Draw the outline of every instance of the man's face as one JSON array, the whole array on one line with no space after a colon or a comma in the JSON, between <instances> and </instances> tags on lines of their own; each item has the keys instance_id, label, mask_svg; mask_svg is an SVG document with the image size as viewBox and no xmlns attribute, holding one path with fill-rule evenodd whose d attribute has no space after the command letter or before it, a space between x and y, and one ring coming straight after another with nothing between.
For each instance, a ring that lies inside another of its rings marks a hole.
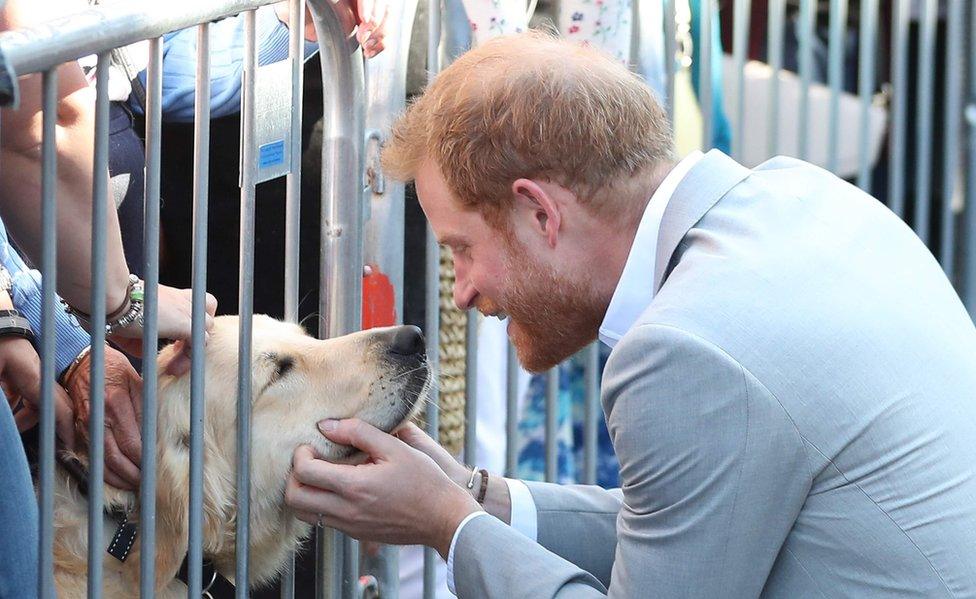
<instances>
[{"instance_id":1,"label":"man's face","mask_svg":"<svg viewBox=\"0 0 976 599\"><path fill-rule=\"evenodd\" d=\"M508 232L491 227L478 212L463 209L452 197L446 183L437 168L428 163L417 173L416 184L420 202L439 242L452 252L455 270L454 301L461 310L475 308L487 316L508 315L508 334L514 344L521 364L529 371L538 372L551 368L580 349L596 337L605 307L585 283L585 279L560 263L558 255L542 255L538 246L520 242L515 231L519 224L511 222Z\"/></svg>"}]
</instances>

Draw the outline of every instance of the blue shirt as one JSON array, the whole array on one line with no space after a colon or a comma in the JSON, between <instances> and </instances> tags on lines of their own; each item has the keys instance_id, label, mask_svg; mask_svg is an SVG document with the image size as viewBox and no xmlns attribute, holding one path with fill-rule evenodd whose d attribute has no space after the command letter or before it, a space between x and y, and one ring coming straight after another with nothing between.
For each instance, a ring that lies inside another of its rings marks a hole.
<instances>
[{"instance_id":1,"label":"blue shirt","mask_svg":"<svg viewBox=\"0 0 976 599\"><path fill-rule=\"evenodd\" d=\"M244 43L244 14L214 22L210 28L211 118L218 118L238 113L240 109ZM162 113L164 120L174 122L192 122L194 116L197 46L197 29L193 27L164 35L163 48ZM258 65L263 66L288 58L289 30L278 18L271 6L257 9L255 35L258 52ZM317 43L305 42L305 59L318 49ZM139 76L145 86L146 74L144 70ZM141 112L141 107L130 101L136 111Z\"/></svg>"},{"instance_id":2,"label":"blue shirt","mask_svg":"<svg viewBox=\"0 0 976 599\"><path fill-rule=\"evenodd\" d=\"M41 329L41 273L28 267L9 241L7 231L0 219L0 261L10 274L12 281L11 297L15 308L26 317L35 333L39 336ZM55 309L56 363L56 373L60 375L91 341L89 334L82 328L75 318L66 312L60 304Z\"/></svg>"}]
</instances>

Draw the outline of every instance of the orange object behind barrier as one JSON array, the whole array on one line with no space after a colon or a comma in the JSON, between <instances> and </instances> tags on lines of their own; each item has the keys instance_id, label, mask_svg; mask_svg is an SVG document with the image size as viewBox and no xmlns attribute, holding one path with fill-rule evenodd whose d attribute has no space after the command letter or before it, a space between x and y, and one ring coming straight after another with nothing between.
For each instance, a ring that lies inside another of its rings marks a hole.
<instances>
[{"instance_id":1,"label":"orange object behind barrier","mask_svg":"<svg viewBox=\"0 0 976 599\"><path fill-rule=\"evenodd\" d=\"M376 327L391 326L396 323L395 292L394 288L388 277L382 273L377 264L368 264L364 273L363 290L362 326L364 330Z\"/></svg>"}]
</instances>

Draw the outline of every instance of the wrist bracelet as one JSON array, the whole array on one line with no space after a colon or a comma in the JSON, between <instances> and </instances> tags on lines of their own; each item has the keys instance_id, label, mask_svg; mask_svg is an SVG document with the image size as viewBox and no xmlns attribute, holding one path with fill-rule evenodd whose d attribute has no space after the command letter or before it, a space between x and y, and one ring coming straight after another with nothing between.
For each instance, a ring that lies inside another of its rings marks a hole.
<instances>
[{"instance_id":1,"label":"wrist bracelet","mask_svg":"<svg viewBox=\"0 0 976 599\"><path fill-rule=\"evenodd\" d=\"M472 467L469 479L465 487L469 490L473 490L475 477L478 472L477 466Z\"/></svg>"},{"instance_id":2,"label":"wrist bracelet","mask_svg":"<svg viewBox=\"0 0 976 599\"><path fill-rule=\"evenodd\" d=\"M12 336L25 339L33 345L35 344L35 337L29 321L16 309L10 310L0 310L0 337Z\"/></svg>"},{"instance_id":3,"label":"wrist bracelet","mask_svg":"<svg viewBox=\"0 0 976 599\"><path fill-rule=\"evenodd\" d=\"M122 305L106 317L105 328L105 336L109 337L119 331L128 327L134 323L138 323L141 328L143 321L144 283L136 275L130 274L126 295ZM85 329L91 331L91 315L82 312L65 303L66 310L75 316Z\"/></svg>"},{"instance_id":4,"label":"wrist bracelet","mask_svg":"<svg viewBox=\"0 0 976 599\"><path fill-rule=\"evenodd\" d=\"M61 374L58 378L59 383L63 385L66 384L69 379L88 355L91 353L91 345L84 348Z\"/></svg>"},{"instance_id":5,"label":"wrist bracelet","mask_svg":"<svg viewBox=\"0 0 976 599\"><path fill-rule=\"evenodd\" d=\"M479 492L476 500L479 504L483 504L485 500L487 492L488 484L488 477L489 475L487 469L480 469L479 472L481 475L481 483Z\"/></svg>"}]
</instances>

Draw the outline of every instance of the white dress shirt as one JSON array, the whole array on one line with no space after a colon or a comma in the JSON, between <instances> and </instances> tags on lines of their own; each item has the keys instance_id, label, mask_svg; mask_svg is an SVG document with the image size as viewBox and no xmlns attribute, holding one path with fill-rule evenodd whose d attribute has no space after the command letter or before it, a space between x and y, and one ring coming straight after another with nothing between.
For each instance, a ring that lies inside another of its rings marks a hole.
<instances>
[{"instance_id":1,"label":"white dress shirt","mask_svg":"<svg viewBox=\"0 0 976 599\"><path fill-rule=\"evenodd\" d=\"M654 298L653 277L647 272L654 269L659 230L665 210L676 188L686 175L705 155L700 151L694 151L679 162L668 174L652 195L640 222L629 255L599 331L599 339L612 349L616 344L633 326ZM512 479L505 479L509 489L511 506L511 527L534 541L537 539L537 511L530 492L523 482ZM486 512L480 511L469 515L460 523L453 536L447 560L447 581L450 591L456 595L453 570L455 547L462 528L473 518L490 515Z\"/></svg>"}]
</instances>

